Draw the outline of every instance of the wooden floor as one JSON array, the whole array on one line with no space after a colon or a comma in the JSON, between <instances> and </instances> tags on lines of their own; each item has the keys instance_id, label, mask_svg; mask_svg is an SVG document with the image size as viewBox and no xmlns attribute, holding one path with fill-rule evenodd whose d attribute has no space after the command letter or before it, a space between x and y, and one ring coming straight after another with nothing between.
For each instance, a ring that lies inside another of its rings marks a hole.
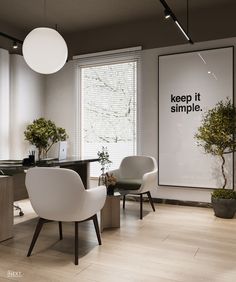
<instances>
[{"instance_id":1,"label":"wooden floor","mask_svg":"<svg viewBox=\"0 0 236 282\"><path fill-rule=\"evenodd\" d=\"M172 205L156 204L156 213L152 212L148 203L144 203L144 220L139 220L138 203L128 200L125 213L121 209L121 229L105 230L102 234L103 246L98 246L96 237L92 223L82 223L80 227L79 266L75 266L73 262L74 257L73 250L74 243L73 238L73 224L63 224L64 230L64 237L63 241L58 240L58 227L56 223L49 223L44 227L31 257L27 259L26 255L36 222L36 218L14 225L15 237L0 244L0 282L9 280L34 282L39 281L66 281L70 282L74 281L85 282L95 281L104 282L146 281L161 282L181 281L190 282L203 282L236 281L236 219L228 220L215 218L211 209L205 208L176 206Z\"/></svg>"}]
</instances>

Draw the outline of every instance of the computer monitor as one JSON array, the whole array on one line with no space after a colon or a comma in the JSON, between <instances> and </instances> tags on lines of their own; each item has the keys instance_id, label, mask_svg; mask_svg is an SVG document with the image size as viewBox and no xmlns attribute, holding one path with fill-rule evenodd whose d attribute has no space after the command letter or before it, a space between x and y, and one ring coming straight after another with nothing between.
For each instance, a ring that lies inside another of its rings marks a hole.
<instances>
[{"instance_id":1,"label":"computer monitor","mask_svg":"<svg viewBox=\"0 0 236 282\"><path fill-rule=\"evenodd\" d=\"M60 141L59 143L59 147L58 158L59 160L63 160L67 158L67 141Z\"/></svg>"}]
</instances>

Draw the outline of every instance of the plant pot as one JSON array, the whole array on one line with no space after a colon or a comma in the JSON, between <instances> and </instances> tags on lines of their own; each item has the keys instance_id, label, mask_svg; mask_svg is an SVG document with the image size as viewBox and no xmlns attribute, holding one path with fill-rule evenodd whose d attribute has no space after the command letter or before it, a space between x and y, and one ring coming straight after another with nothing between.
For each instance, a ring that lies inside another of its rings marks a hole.
<instances>
[{"instance_id":1,"label":"plant pot","mask_svg":"<svg viewBox=\"0 0 236 282\"><path fill-rule=\"evenodd\" d=\"M233 218L236 211L236 199L217 199L212 197L212 203L213 209L215 213L215 216L222 218L224 218L228 219Z\"/></svg>"},{"instance_id":2,"label":"plant pot","mask_svg":"<svg viewBox=\"0 0 236 282\"><path fill-rule=\"evenodd\" d=\"M114 195L114 186L111 185L107 187L107 195L112 196Z\"/></svg>"},{"instance_id":3,"label":"plant pot","mask_svg":"<svg viewBox=\"0 0 236 282\"><path fill-rule=\"evenodd\" d=\"M40 147L38 149L38 161L40 161L46 158L47 158L47 153L45 149L46 148Z\"/></svg>"},{"instance_id":4,"label":"plant pot","mask_svg":"<svg viewBox=\"0 0 236 282\"><path fill-rule=\"evenodd\" d=\"M106 175L107 174L103 173L99 176L98 183L99 187L101 185L106 185Z\"/></svg>"}]
</instances>

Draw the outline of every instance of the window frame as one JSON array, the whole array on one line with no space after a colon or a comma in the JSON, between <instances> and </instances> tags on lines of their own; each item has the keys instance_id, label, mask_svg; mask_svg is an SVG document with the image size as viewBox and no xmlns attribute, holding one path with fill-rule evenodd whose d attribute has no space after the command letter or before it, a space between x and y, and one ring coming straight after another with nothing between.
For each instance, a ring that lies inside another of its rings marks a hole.
<instances>
[{"instance_id":1,"label":"window frame","mask_svg":"<svg viewBox=\"0 0 236 282\"><path fill-rule=\"evenodd\" d=\"M140 145L140 104L141 82L141 55L139 51L133 52L127 52L119 54L115 54L104 56L92 56L84 57L80 59L78 57L77 62L76 70L77 74L77 98L76 113L75 117L76 119L75 123L76 127L75 142L76 146L76 155L82 158L82 136L83 138L82 131L83 116L82 93L82 68L88 67L101 66L113 64L126 63L135 61L137 65L136 74L136 124L135 128L136 134L135 147L136 145L135 151L137 155L141 154Z\"/></svg>"}]
</instances>

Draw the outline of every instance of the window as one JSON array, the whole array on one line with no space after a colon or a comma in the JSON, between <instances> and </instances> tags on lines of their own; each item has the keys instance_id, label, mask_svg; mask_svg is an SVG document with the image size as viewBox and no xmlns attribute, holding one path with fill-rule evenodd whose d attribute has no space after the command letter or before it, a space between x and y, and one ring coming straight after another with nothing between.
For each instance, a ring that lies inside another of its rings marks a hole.
<instances>
[{"instance_id":1,"label":"window","mask_svg":"<svg viewBox=\"0 0 236 282\"><path fill-rule=\"evenodd\" d=\"M130 155L136 154L137 148L137 71L138 61L134 59L117 62L112 62L101 64L91 64L80 67L81 97L81 154L83 157L88 156L97 156L97 152L101 150L102 146L107 147L112 163L110 169L117 168L124 157ZM99 163L93 163L91 167L91 176L99 176L101 173Z\"/></svg>"}]
</instances>

